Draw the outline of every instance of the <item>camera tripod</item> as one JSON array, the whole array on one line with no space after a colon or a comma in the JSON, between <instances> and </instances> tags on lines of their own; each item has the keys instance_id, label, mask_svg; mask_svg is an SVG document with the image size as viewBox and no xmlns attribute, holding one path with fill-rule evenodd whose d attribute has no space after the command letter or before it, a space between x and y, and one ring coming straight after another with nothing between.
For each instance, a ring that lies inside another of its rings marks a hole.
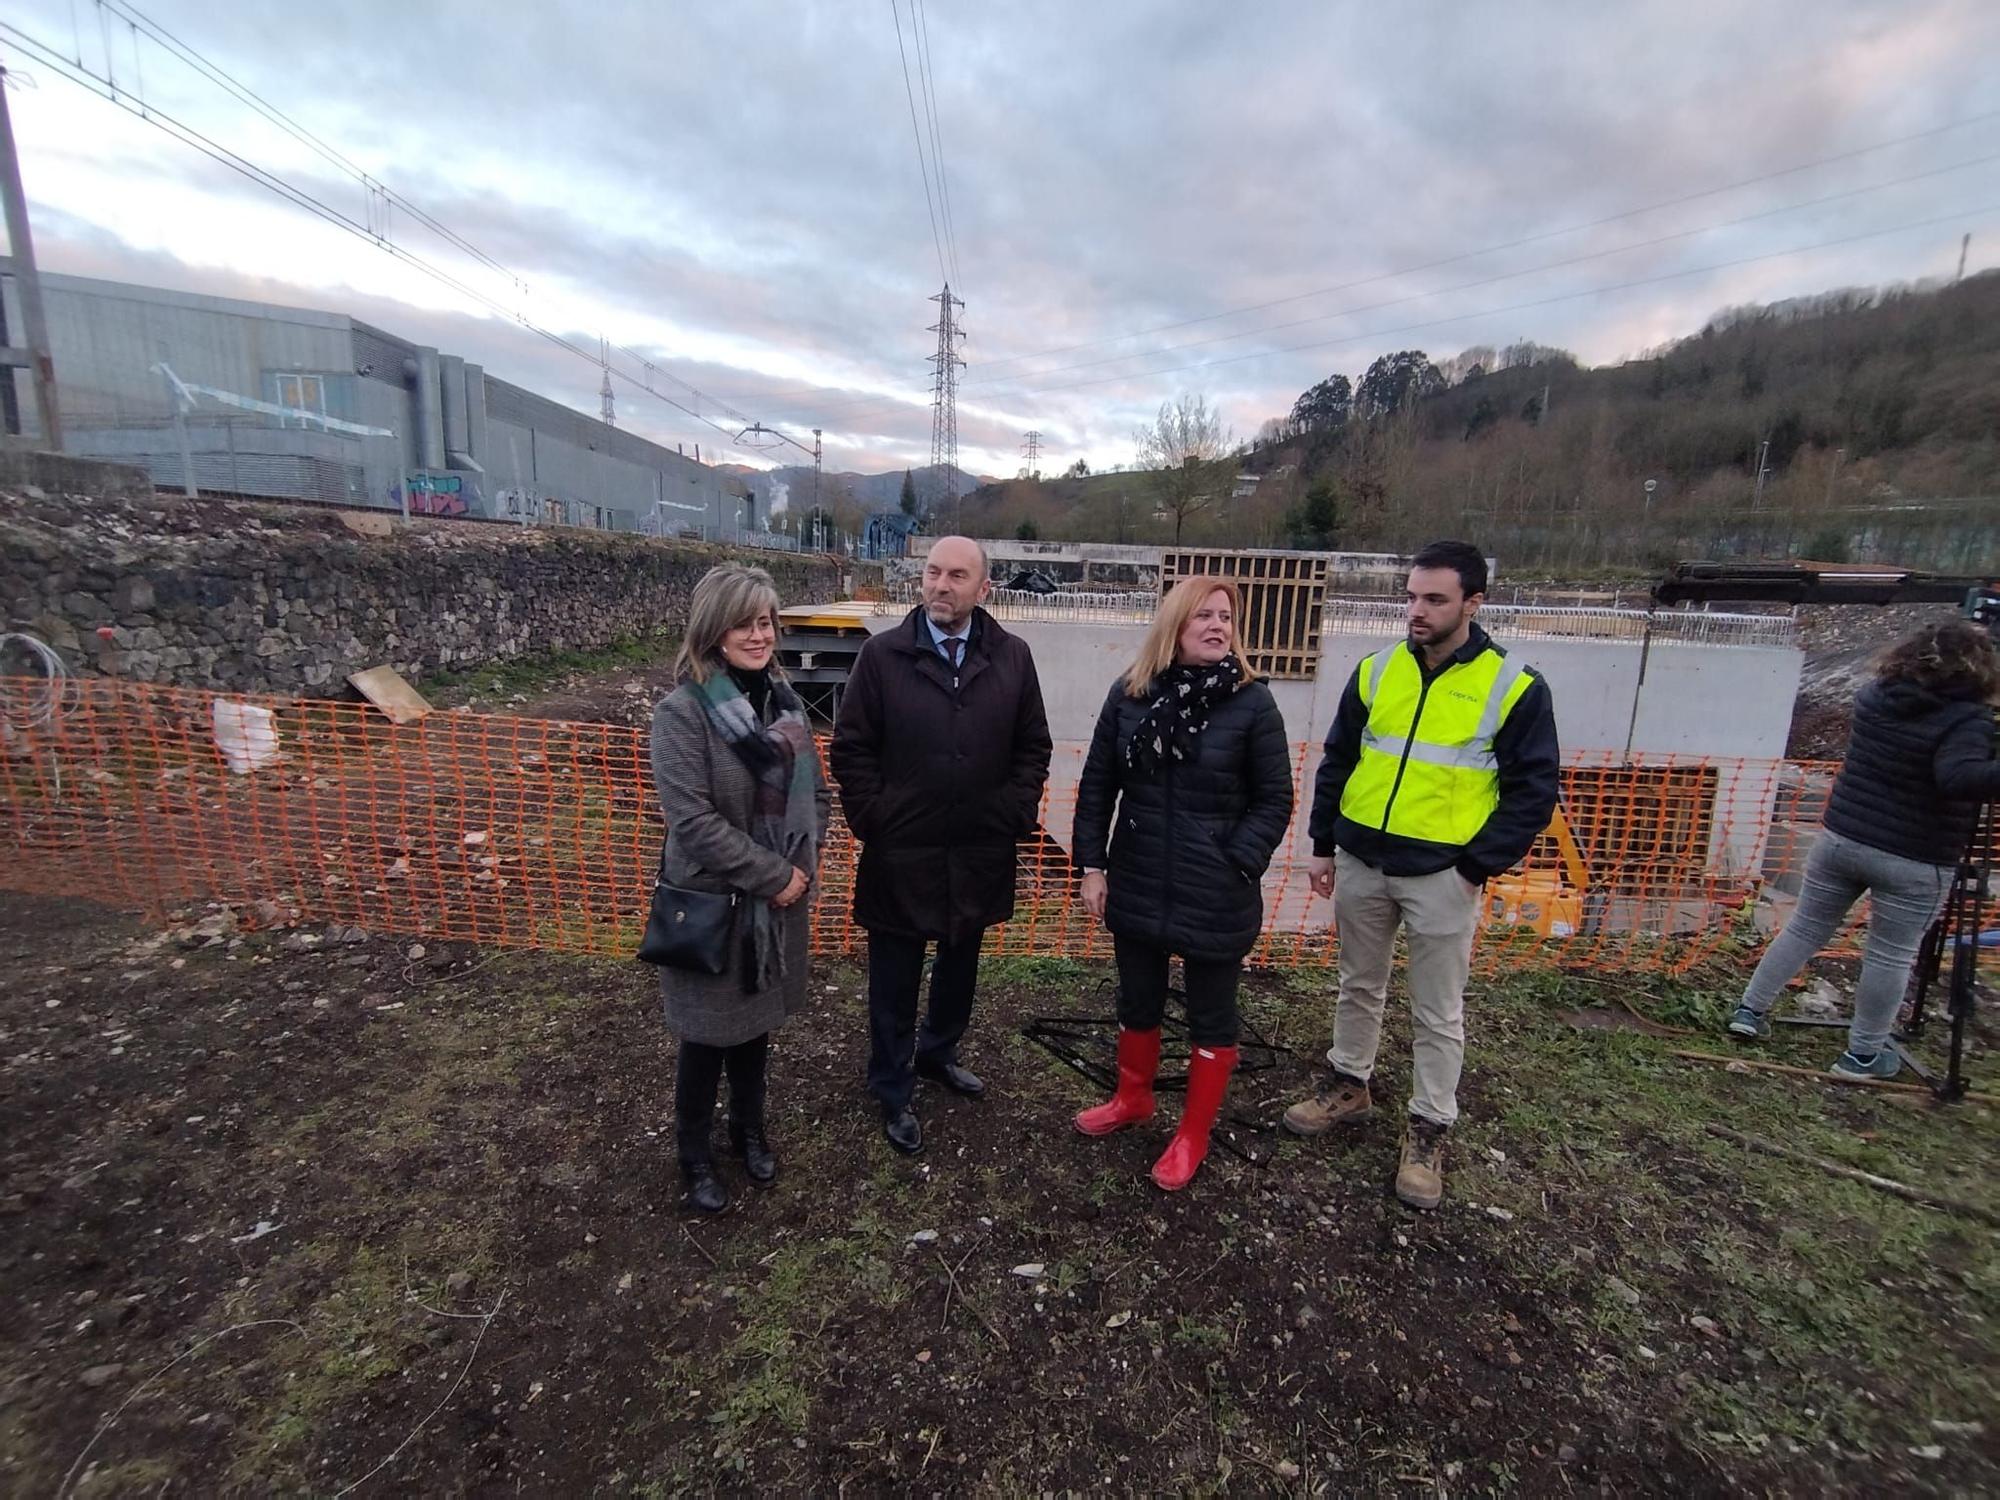
<instances>
[{"instance_id":1,"label":"camera tripod","mask_svg":"<svg viewBox=\"0 0 2000 1500\"><path fill-rule=\"evenodd\" d=\"M1928 1019L1926 1011L1932 988L1943 975L1946 981L1944 1009L1950 1028L1947 1066L1942 1076L1925 1067L1904 1048L1897 1048L1905 1061L1941 1101L1956 1101L1968 1091L1962 1068L1965 1034L1973 1013L1983 908L1991 893L1996 834L1996 804L1989 802L1982 808L1973 835L1958 864L1942 915L1928 932L1918 958L1914 996L1905 1036L1920 1036Z\"/></svg>"}]
</instances>

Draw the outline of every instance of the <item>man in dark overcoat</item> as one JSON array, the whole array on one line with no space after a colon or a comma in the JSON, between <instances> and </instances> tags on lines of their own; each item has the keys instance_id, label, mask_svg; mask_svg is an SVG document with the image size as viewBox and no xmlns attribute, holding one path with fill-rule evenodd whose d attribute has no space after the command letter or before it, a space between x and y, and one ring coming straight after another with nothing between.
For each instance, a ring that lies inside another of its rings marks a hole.
<instances>
[{"instance_id":1,"label":"man in dark overcoat","mask_svg":"<svg viewBox=\"0 0 2000 1500\"><path fill-rule=\"evenodd\" d=\"M868 934L871 1052L867 1078L891 1146L907 1155L922 1149L922 1130L911 1105L918 1075L975 1098L986 1086L958 1057L970 1018L984 932L1013 914L1018 843L1035 829L1052 746L1033 658L1025 641L1005 631L981 605L990 591L989 563L979 543L952 535L932 543L923 571L922 603L898 624L870 638L857 656L838 715L829 758L848 826L862 847L854 894L854 919ZM918 995L926 949L935 943L928 1012L917 1028Z\"/></svg>"}]
</instances>

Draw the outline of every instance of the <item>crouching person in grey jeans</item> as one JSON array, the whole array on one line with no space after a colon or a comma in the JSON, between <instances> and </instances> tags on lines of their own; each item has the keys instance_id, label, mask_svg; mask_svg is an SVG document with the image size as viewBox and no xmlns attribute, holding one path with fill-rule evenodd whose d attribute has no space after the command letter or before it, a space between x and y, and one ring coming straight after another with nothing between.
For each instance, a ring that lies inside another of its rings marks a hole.
<instances>
[{"instance_id":1,"label":"crouching person in grey jeans","mask_svg":"<svg viewBox=\"0 0 2000 1500\"><path fill-rule=\"evenodd\" d=\"M1727 1030L1741 1038L1768 1036L1768 1014L1782 989L1837 931L1858 896L1869 894L1871 913L1848 1048L1831 1070L1842 1077L1889 1078L1901 1067L1889 1039L1924 935L1941 912L1958 860L1970 839L1980 803L2000 795L2000 760L1996 760L1993 702L2000 693L2000 655L1983 629L1955 620L1920 628L1892 646L1856 699L1848 754L1829 797L1823 828L1808 857L1799 906L1754 973Z\"/></svg>"}]
</instances>

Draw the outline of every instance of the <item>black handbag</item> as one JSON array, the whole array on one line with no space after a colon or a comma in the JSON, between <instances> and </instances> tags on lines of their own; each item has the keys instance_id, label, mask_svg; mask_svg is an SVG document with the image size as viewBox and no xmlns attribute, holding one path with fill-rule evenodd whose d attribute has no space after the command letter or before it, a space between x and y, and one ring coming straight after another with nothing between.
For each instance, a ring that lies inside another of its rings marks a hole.
<instances>
[{"instance_id":1,"label":"black handbag","mask_svg":"<svg viewBox=\"0 0 2000 1500\"><path fill-rule=\"evenodd\" d=\"M641 961L658 966L719 976L727 970L739 894L685 890L664 881L664 848L654 884L648 921L636 956Z\"/></svg>"}]
</instances>

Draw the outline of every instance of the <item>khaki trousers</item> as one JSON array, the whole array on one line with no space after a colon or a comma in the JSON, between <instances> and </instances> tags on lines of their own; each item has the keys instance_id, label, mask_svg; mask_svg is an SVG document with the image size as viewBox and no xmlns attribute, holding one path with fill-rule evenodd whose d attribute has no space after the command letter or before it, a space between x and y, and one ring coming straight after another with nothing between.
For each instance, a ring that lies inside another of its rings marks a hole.
<instances>
[{"instance_id":1,"label":"khaki trousers","mask_svg":"<svg viewBox=\"0 0 2000 1500\"><path fill-rule=\"evenodd\" d=\"M1334 898L1340 977L1333 1046L1326 1056L1337 1071L1362 1080L1371 1078L1378 1047L1397 930L1404 928L1409 952L1408 974L1414 1033L1411 1114L1444 1126L1457 1121L1456 1093L1464 1054L1464 993L1481 902L1480 893L1453 869L1415 877L1388 876L1341 849L1336 857Z\"/></svg>"}]
</instances>

